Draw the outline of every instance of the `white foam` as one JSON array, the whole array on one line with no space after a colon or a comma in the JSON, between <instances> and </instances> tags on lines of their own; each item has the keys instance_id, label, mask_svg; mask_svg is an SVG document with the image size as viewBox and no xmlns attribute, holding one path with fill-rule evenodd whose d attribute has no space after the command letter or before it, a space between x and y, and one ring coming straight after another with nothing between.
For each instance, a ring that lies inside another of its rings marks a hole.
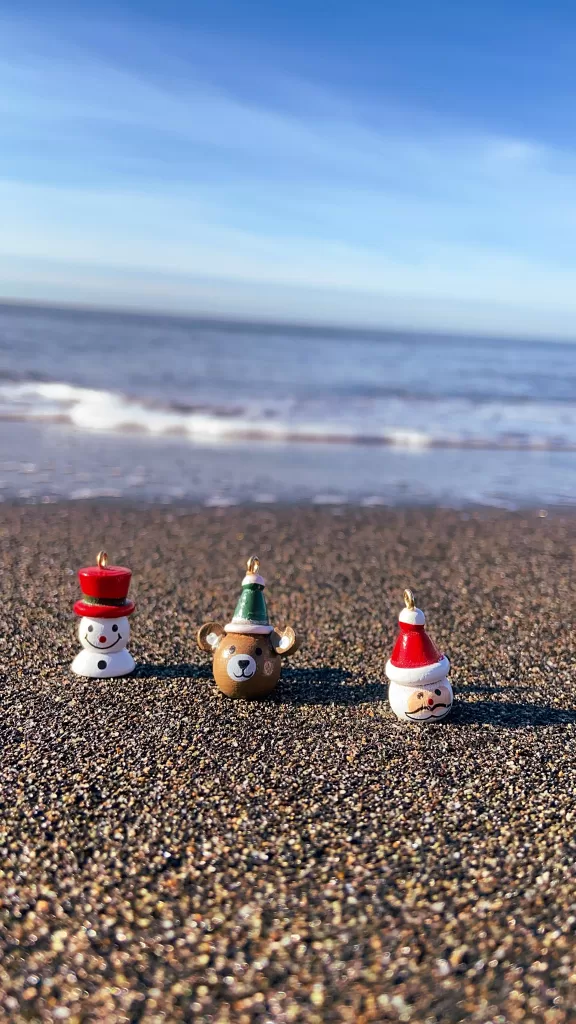
<instances>
[{"instance_id":1,"label":"white foam","mask_svg":"<svg viewBox=\"0 0 576 1024\"><path fill-rule=\"evenodd\" d=\"M239 503L239 498L231 496L220 496L216 495L207 498L204 503L206 507L233 507Z\"/></svg>"},{"instance_id":2,"label":"white foam","mask_svg":"<svg viewBox=\"0 0 576 1024\"><path fill-rule=\"evenodd\" d=\"M302 400L271 398L246 402L244 407L224 408L206 403L189 409L166 405L112 391L81 387L65 382L25 382L0 384L0 419L67 424L79 431L125 433L136 432L153 437L179 437L197 444L229 444L234 442L379 444L418 454L430 448L497 448L515 450L576 450L576 406L568 403L511 402L499 401L474 402L462 399L415 400L396 396L371 402L331 398Z\"/></svg>"},{"instance_id":3,"label":"white foam","mask_svg":"<svg viewBox=\"0 0 576 1024\"><path fill-rule=\"evenodd\" d=\"M339 505L347 503L347 499L344 495L326 494L320 494L312 497L312 503L318 505Z\"/></svg>"},{"instance_id":4,"label":"white foam","mask_svg":"<svg viewBox=\"0 0 576 1024\"><path fill-rule=\"evenodd\" d=\"M119 498L123 495L121 489L105 488L82 488L78 489L72 490L69 495L72 500L83 500L99 498Z\"/></svg>"}]
</instances>

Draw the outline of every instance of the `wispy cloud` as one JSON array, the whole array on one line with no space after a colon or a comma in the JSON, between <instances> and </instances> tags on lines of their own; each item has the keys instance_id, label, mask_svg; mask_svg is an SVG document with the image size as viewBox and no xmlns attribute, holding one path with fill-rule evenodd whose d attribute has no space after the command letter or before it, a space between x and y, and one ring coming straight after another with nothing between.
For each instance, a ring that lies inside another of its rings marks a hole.
<instances>
[{"instance_id":1,"label":"wispy cloud","mask_svg":"<svg viewBox=\"0 0 576 1024\"><path fill-rule=\"evenodd\" d=\"M292 110L285 74L275 83L269 72L256 98L222 83L214 67L208 80L194 67L179 63L168 72L171 56L164 51L147 70L109 53L58 33L37 37L8 22L0 33L0 257L18 259L9 287L17 290L18 273L25 293L51 279L48 265L70 266L69 294L73 296L75 272L86 286L92 271L101 283L107 267L111 302L131 294L134 273L162 275L161 293L186 303L192 277L210 278L212 302L238 301L238 287L245 284L256 314L262 309L256 286L274 287L279 314L326 315L321 294L337 293L339 310L348 294L350 309L358 310L360 296L370 294L371 321L404 300L406 323L414 313L414 298L428 306L432 319L445 318L450 305L473 327L481 304L495 304L495 321L517 320L519 330L534 322L534 311L548 311L551 330L576 330L576 258L573 242L576 213L576 153L555 151L533 139L504 137L461 127L424 111L402 123L398 101L383 106L376 118L373 102L350 98L303 81L294 82Z\"/></svg>"}]
</instances>

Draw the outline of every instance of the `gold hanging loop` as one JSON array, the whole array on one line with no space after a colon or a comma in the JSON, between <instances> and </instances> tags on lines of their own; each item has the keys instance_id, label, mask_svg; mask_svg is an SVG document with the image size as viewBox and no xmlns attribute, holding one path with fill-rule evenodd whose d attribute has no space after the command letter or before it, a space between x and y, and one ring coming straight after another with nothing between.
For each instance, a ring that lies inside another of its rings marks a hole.
<instances>
[{"instance_id":1,"label":"gold hanging loop","mask_svg":"<svg viewBox=\"0 0 576 1024\"><path fill-rule=\"evenodd\" d=\"M247 569L248 573L257 575L259 571L260 564L260 560L257 556L253 555L248 559L247 564Z\"/></svg>"},{"instance_id":2,"label":"gold hanging loop","mask_svg":"<svg viewBox=\"0 0 576 1024\"><path fill-rule=\"evenodd\" d=\"M108 564L108 556L106 551L100 551L98 554L96 559L98 567L103 569L107 568Z\"/></svg>"},{"instance_id":3,"label":"gold hanging loop","mask_svg":"<svg viewBox=\"0 0 576 1024\"><path fill-rule=\"evenodd\" d=\"M413 593L408 587L404 591L404 599L406 608L410 610L414 610L416 606L415 602L415 598Z\"/></svg>"}]
</instances>

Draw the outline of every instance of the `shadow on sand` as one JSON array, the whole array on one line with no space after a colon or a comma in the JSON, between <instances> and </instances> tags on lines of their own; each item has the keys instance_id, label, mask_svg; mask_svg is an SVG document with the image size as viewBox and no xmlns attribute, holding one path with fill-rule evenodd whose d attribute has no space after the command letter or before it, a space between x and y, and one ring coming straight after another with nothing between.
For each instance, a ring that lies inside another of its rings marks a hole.
<instances>
[{"instance_id":1,"label":"shadow on sand","mask_svg":"<svg viewBox=\"0 0 576 1024\"><path fill-rule=\"evenodd\" d=\"M474 685L467 685L460 687L454 683L454 693L460 696L465 697L470 694L518 693L533 692L534 687L529 685L508 685L505 683L501 684L493 683L485 683Z\"/></svg>"},{"instance_id":2,"label":"shadow on sand","mask_svg":"<svg viewBox=\"0 0 576 1024\"><path fill-rule=\"evenodd\" d=\"M155 664L145 663L137 665L130 678L135 678L146 679L150 678L171 679L179 678L197 680L206 680L212 678L211 665L196 665L188 663L172 664Z\"/></svg>"},{"instance_id":3,"label":"shadow on sand","mask_svg":"<svg viewBox=\"0 0 576 1024\"><path fill-rule=\"evenodd\" d=\"M501 694L522 693L531 689L527 686L514 686L506 687L488 685L466 688L455 695L453 711L445 723L446 726L492 725L501 728L538 728L576 723L576 709L555 707L525 701L491 700L466 700L469 694L496 693ZM313 669L289 669L284 673L277 691L270 696L276 703L304 705L336 704L343 706L350 706L373 703L389 709L387 702L387 682L365 681L348 671L332 668Z\"/></svg>"},{"instance_id":4,"label":"shadow on sand","mask_svg":"<svg viewBox=\"0 0 576 1024\"><path fill-rule=\"evenodd\" d=\"M284 669L278 688L266 700L279 704L289 704L305 706L334 704L342 706L354 706L373 703L389 709L387 702L387 681L367 681L349 671L336 668L321 667L316 669ZM514 702L506 700L468 700L469 695L498 693L502 695L527 691L530 687L519 686L501 687L489 684L464 688L456 693L452 714L441 725L459 727L474 725L491 725L501 728L538 728L576 723L576 709L554 707L522 701ZM182 679L200 681L212 681L211 665L179 664L138 664L131 677L142 679Z\"/></svg>"},{"instance_id":5,"label":"shadow on sand","mask_svg":"<svg viewBox=\"0 0 576 1024\"><path fill-rule=\"evenodd\" d=\"M456 697L449 723L454 726L465 726L473 724L486 725L509 729L520 728L538 728L576 723L576 708L558 708L526 702L492 701L466 701L462 693Z\"/></svg>"},{"instance_id":6,"label":"shadow on sand","mask_svg":"<svg viewBox=\"0 0 576 1024\"><path fill-rule=\"evenodd\" d=\"M289 669L284 671L277 691L272 696L277 703L287 704L308 705L337 704L349 706L387 700L387 682L366 682L349 671L333 668L325 667L316 669Z\"/></svg>"}]
</instances>

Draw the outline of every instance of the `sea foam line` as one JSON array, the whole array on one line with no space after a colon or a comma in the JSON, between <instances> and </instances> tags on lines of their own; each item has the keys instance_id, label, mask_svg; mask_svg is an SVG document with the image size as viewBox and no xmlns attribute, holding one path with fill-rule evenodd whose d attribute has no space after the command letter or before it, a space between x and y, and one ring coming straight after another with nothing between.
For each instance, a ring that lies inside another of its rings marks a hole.
<instances>
[{"instance_id":1,"label":"sea foam line","mask_svg":"<svg viewBox=\"0 0 576 1024\"><path fill-rule=\"evenodd\" d=\"M107 390L79 387L66 382L28 382L0 384L0 420L67 424L80 431L123 433L135 432L158 437L181 437L193 443L227 444L237 442L381 445L417 451L432 448L576 451L576 409L572 426L573 437L549 432L556 427L554 411L542 405L539 432L503 430L484 431L487 424L480 419L465 419L467 431L458 430L457 417L451 416L452 405L445 403L444 424L437 423L426 430L392 424L378 424L368 413L360 423L357 412L352 423L345 421L346 409L335 419L334 409L315 411L317 418L280 415L272 419L267 410L227 409L198 404L189 408L164 405ZM400 420L410 420L411 408L409 401L396 401L393 410ZM392 409L380 401L378 409ZM508 411L501 405L504 414Z\"/></svg>"}]
</instances>

